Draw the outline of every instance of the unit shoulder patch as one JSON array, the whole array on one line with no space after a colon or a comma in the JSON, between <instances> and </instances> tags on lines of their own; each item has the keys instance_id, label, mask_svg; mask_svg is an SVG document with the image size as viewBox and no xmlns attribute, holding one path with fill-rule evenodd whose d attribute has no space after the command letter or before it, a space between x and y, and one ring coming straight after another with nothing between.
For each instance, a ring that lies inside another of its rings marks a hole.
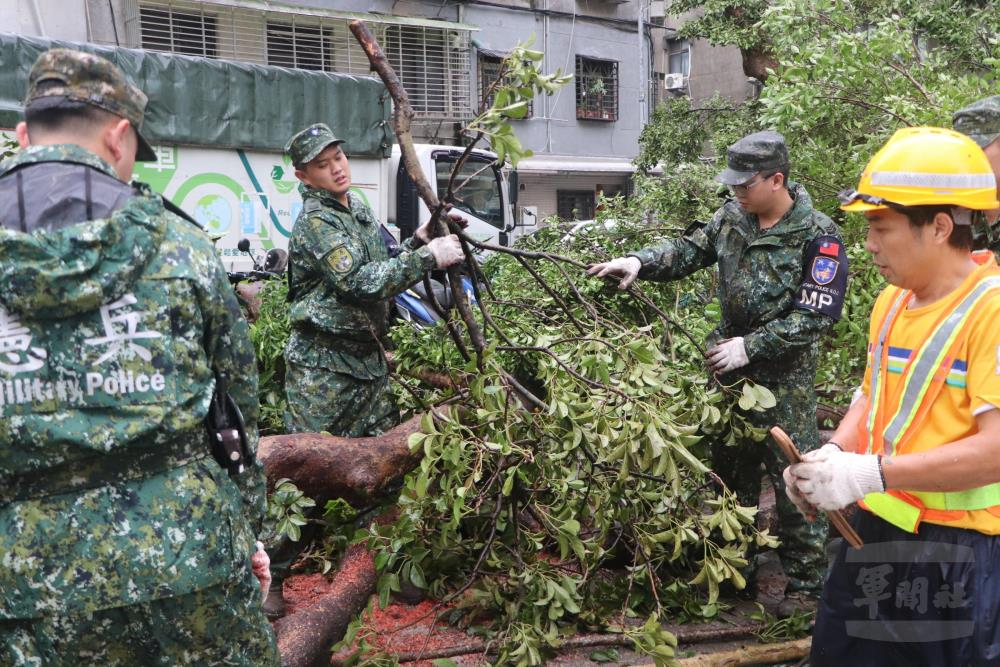
<instances>
[{"instance_id":1,"label":"unit shoulder patch","mask_svg":"<svg viewBox=\"0 0 1000 667\"><path fill-rule=\"evenodd\" d=\"M354 257L345 245L339 245L329 252L326 256L325 260L330 269L337 273L347 273L354 267Z\"/></svg>"},{"instance_id":2,"label":"unit shoulder patch","mask_svg":"<svg viewBox=\"0 0 1000 667\"><path fill-rule=\"evenodd\" d=\"M796 297L795 308L823 313L835 319L840 319L847 285L848 261L841 239L832 235L824 235L813 240L804 256L803 279Z\"/></svg>"}]
</instances>

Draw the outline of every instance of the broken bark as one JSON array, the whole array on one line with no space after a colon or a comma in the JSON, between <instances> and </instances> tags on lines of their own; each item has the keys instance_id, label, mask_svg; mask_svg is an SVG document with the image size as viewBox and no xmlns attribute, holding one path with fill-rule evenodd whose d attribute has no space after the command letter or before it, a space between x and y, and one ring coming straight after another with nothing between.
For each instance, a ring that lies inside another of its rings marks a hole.
<instances>
[{"instance_id":1,"label":"broken bark","mask_svg":"<svg viewBox=\"0 0 1000 667\"><path fill-rule=\"evenodd\" d=\"M315 500L319 507L323 507L328 499L342 498L355 507L369 506L393 480L400 478L415 467L422 457L422 452L411 453L408 443L409 436L419 431L421 416L417 416L377 437L349 438L313 433L302 433L261 438L258 457L264 466L270 488L279 479L288 478L307 496Z\"/></svg>"},{"instance_id":2,"label":"broken bark","mask_svg":"<svg viewBox=\"0 0 1000 667\"><path fill-rule=\"evenodd\" d=\"M679 660L679 664L683 667L739 667L755 665L770 665L800 659L808 655L811 647L811 638L807 638L776 644L761 644L744 646L734 650L716 653L709 653Z\"/></svg>"},{"instance_id":3,"label":"broken bark","mask_svg":"<svg viewBox=\"0 0 1000 667\"><path fill-rule=\"evenodd\" d=\"M343 637L349 624L365 607L376 585L377 577L373 557L364 544L357 544L349 547L334 578L334 588L311 606L276 621L273 626L276 634L282 667L316 667L329 664L331 646Z\"/></svg>"}]
</instances>

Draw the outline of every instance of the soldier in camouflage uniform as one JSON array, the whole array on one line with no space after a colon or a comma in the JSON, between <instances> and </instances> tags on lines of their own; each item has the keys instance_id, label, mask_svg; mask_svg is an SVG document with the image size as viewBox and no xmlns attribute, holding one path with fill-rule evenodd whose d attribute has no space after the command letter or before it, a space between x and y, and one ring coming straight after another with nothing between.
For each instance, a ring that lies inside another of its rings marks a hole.
<instances>
[{"instance_id":1,"label":"soldier in camouflage uniform","mask_svg":"<svg viewBox=\"0 0 1000 667\"><path fill-rule=\"evenodd\" d=\"M953 118L954 129L970 137L983 149L997 178L998 187L1000 187L1000 126L1000 96L992 96L980 100L954 113ZM1000 259L1000 209L986 211L984 217L978 221L975 227L975 248L990 248Z\"/></svg>"},{"instance_id":2,"label":"soldier in camouflage uniform","mask_svg":"<svg viewBox=\"0 0 1000 667\"><path fill-rule=\"evenodd\" d=\"M810 197L802 185L788 181L789 160L783 137L776 132L760 132L742 138L727 150L728 168L718 177L736 196L719 209L708 224L695 223L679 238L590 268L590 274L620 276L623 289L637 277L654 280L675 280L717 263L722 320L708 339L708 363L724 385L746 378L770 388L778 401L774 408L750 416L758 426L781 425L804 452L819 446L814 385L818 354L817 343L840 316L847 279L847 257L833 221L813 208ZM786 498L781 473L786 463L770 439L763 442L741 442L735 448L716 446L713 467L738 494L742 503L756 505L760 490L760 468L762 464L775 487L782 545L778 551L792 591L818 592L825 564L823 549L826 526L807 523Z\"/></svg>"},{"instance_id":3,"label":"soldier in camouflage uniform","mask_svg":"<svg viewBox=\"0 0 1000 667\"><path fill-rule=\"evenodd\" d=\"M286 430L290 432L326 432L343 437L374 436L399 424L400 415L389 385L387 362L381 342L387 330L392 298L420 280L428 270L455 265L464 259L459 240L454 234L430 240L426 223L398 247L398 252L390 259L377 219L361 196L351 190L350 165L339 140L325 124L313 124L293 136L286 147L299 179L303 205L290 239L288 268L291 333L286 348ZM283 614L282 582L302 545L311 539L315 531L305 530L297 546L284 538L271 549L273 580L265 607L272 619Z\"/></svg>"},{"instance_id":4,"label":"soldier in camouflage uniform","mask_svg":"<svg viewBox=\"0 0 1000 667\"><path fill-rule=\"evenodd\" d=\"M139 132L147 99L110 61L77 51L54 49L41 55L31 71L24 118L15 131L24 150L0 165L0 448L0 664L5 666L278 665L277 645L260 607L260 589L251 571L254 537L262 522L264 477L259 464L231 479L212 457L205 422L216 375L226 380L245 418L251 448L256 448L256 370L248 329L211 242L195 224L168 211L169 204L143 183L128 184L136 159L154 159L154 152Z\"/></svg>"},{"instance_id":5,"label":"soldier in camouflage uniform","mask_svg":"<svg viewBox=\"0 0 1000 667\"><path fill-rule=\"evenodd\" d=\"M300 180L303 208L295 224L289 246L289 290L291 333L286 349L286 429L290 432L328 432L335 435L354 437L376 435L399 423L399 413L389 389L387 363L380 342L387 330L391 299L422 278L428 269L448 267L463 260L459 241L454 234L429 241L426 224L400 246L399 254L390 259L373 212L351 186L349 163L339 141L325 124L315 124L294 135L286 147Z\"/></svg>"}]
</instances>

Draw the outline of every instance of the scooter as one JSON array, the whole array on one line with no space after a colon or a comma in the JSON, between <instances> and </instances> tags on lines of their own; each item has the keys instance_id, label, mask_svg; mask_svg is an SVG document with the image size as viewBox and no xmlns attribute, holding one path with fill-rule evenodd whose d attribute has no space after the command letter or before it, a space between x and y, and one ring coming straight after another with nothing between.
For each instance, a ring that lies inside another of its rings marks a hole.
<instances>
[{"instance_id":1,"label":"scooter","mask_svg":"<svg viewBox=\"0 0 1000 667\"><path fill-rule=\"evenodd\" d=\"M231 284L237 284L241 282L267 280L282 278L287 267L288 259L288 252L282 249L274 248L267 251L262 262L250 252L250 241L244 237L237 244L238 250L248 255L252 262L253 267L251 271L227 272Z\"/></svg>"},{"instance_id":2,"label":"scooter","mask_svg":"<svg viewBox=\"0 0 1000 667\"><path fill-rule=\"evenodd\" d=\"M227 271L227 275L240 303L248 322L253 323L259 315L261 304L259 293L267 281L284 279L288 261L288 254L285 250L275 248L268 250L262 261L250 253L250 241L245 238L238 241L237 248L250 257L253 267L250 271Z\"/></svg>"}]
</instances>

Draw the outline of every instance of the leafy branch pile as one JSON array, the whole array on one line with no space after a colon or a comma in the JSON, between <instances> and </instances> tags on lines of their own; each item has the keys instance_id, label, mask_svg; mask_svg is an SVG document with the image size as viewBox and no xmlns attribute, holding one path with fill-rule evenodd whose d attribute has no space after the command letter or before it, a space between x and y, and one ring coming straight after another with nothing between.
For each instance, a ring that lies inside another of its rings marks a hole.
<instances>
[{"instance_id":1,"label":"leafy branch pile","mask_svg":"<svg viewBox=\"0 0 1000 667\"><path fill-rule=\"evenodd\" d=\"M712 323L703 316L710 302L699 281L664 286L651 298L621 293L602 281L583 278L579 268L562 259L542 260L497 254L485 262L480 322L493 341L479 359L464 360L440 329L394 330L395 358L409 408L426 412L421 433L411 436L411 446L425 452L420 467L407 477L399 501L401 516L394 524L372 528L368 538L380 571L379 592L382 604L405 583L428 588L434 598L455 603L467 619L489 625L501 646L500 663L537 664L569 634L583 627L610 628L633 635L637 649L666 664L674 649L656 622L681 613L711 617L722 583L743 588L747 549L774 541L754 528L756 508L739 506L704 464L710 441L722 446L740 436L762 436L747 423L747 412L773 406L774 398L763 386L720 387L709 382L696 344ZM564 238L566 230L554 225L535 234L521 250L557 249L565 259L592 260L640 247L653 239L645 225L623 221L610 230L601 227ZM457 390L432 390L406 378L427 366L451 375ZM681 303L668 314L653 303ZM648 626L628 621L637 617L654 619ZM510 372L522 388L507 381Z\"/></svg>"}]
</instances>

